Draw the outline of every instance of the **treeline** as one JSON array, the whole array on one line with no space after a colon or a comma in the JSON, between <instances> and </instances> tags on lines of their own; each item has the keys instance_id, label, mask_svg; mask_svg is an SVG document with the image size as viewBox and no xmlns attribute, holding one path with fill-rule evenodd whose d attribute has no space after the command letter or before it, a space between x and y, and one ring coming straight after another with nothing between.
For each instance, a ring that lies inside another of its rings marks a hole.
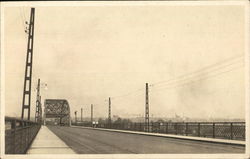
<instances>
[{"instance_id":1,"label":"treeline","mask_svg":"<svg viewBox=\"0 0 250 159\"><path fill-rule=\"evenodd\" d=\"M123 118L125 119L123 119L119 117L115 120L112 120L112 123L117 124L124 124L131 123L133 122L129 119ZM104 119L100 118L98 120L98 124L104 124L108 123L108 119Z\"/></svg>"}]
</instances>

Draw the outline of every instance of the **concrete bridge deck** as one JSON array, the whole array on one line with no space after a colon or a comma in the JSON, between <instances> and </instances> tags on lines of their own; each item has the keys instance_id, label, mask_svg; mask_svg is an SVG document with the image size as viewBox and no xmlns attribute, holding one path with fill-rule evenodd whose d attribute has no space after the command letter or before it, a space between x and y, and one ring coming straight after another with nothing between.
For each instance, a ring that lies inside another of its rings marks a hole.
<instances>
[{"instance_id":1,"label":"concrete bridge deck","mask_svg":"<svg viewBox=\"0 0 250 159\"><path fill-rule=\"evenodd\" d=\"M115 132L126 133L136 134L141 135L154 136L170 138L178 139L189 140L198 141L214 143L226 144L233 145L245 146L246 142L241 140L233 140L225 139L211 138L201 137L191 136L177 135L171 134L157 133L145 132L139 131L123 130L115 129L97 128L90 127L76 126L70 126L73 127L87 129L91 129L107 131Z\"/></svg>"},{"instance_id":2,"label":"concrete bridge deck","mask_svg":"<svg viewBox=\"0 0 250 159\"><path fill-rule=\"evenodd\" d=\"M53 132L77 153L80 154L154 154L158 153L163 154L188 154L193 153L197 154L220 153L245 153L245 146L239 145L234 145L222 143L213 143L201 141L180 139L174 138L170 138L155 136L141 135L129 133L123 133L116 131L106 131L95 129L90 129L75 127L69 127L49 126L49 129Z\"/></svg>"}]
</instances>

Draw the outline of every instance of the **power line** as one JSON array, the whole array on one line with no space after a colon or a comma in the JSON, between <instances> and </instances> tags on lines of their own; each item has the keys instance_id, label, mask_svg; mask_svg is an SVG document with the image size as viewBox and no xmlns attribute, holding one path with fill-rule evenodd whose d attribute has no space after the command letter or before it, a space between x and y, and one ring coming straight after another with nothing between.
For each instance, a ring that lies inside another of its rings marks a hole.
<instances>
[{"instance_id":1,"label":"power line","mask_svg":"<svg viewBox=\"0 0 250 159\"><path fill-rule=\"evenodd\" d=\"M190 81L188 82L187 80L193 79L191 82L196 78L198 77L198 80L202 79L204 79L200 77L206 75L209 73L213 73L229 67L240 62L237 60L241 60L243 56L242 55L240 56L236 56L232 57L220 62L218 62L212 65L205 67L194 72L188 73L177 77L177 78L169 80L163 81L158 82L148 86L154 89L150 89L151 92L151 90L155 91L154 87L155 88L159 88L159 86L155 86L160 84L160 88L166 89L166 86L171 87L179 84L178 83L178 82L182 82L180 84L184 82L185 83L190 83ZM140 89L135 90L122 95L114 96L110 98L113 99L118 99L132 95L136 96L138 95L142 95L139 93L143 93L144 88L140 88ZM159 89L155 89L158 90L160 90ZM232 63L227 63L230 62ZM236 59L236 63L235 61ZM160 89L161 90L163 89Z\"/></svg>"},{"instance_id":2,"label":"power line","mask_svg":"<svg viewBox=\"0 0 250 159\"><path fill-rule=\"evenodd\" d=\"M239 55L241 56L235 56L208 66L193 72L182 75L174 79L162 81L155 83L149 86L155 88L159 88L158 85L163 86L165 87L160 87L160 89L150 89L150 91L153 90L153 92L161 90L164 90L175 87L182 86L193 83L199 81L214 77L231 71L236 68L234 68L223 72L217 72L220 71L226 68L226 69L231 66L240 62L242 62L238 60L242 60L243 56L244 55ZM110 98L113 99L117 99L125 97L132 95L137 96L142 94L140 93L143 93L144 88L140 88L140 89L135 90L122 95L114 96ZM213 75L206 75L212 73L217 73ZM205 77L201 77L205 75L207 76ZM192 81L189 80L191 79ZM182 83L177 83L180 82ZM197 78L198 76L198 80Z\"/></svg>"},{"instance_id":3,"label":"power line","mask_svg":"<svg viewBox=\"0 0 250 159\"><path fill-rule=\"evenodd\" d=\"M129 96L136 93L137 95L136 91L137 92L143 91L143 88L141 88L136 90L135 90L122 95L115 96L111 97L111 99L115 99L124 97Z\"/></svg>"},{"instance_id":4,"label":"power line","mask_svg":"<svg viewBox=\"0 0 250 159\"><path fill-rule=\"evenodd\" d=\"M214 64L203 68L193 72L178 76L178 77L174 79L166 80L154 83L149 86L153 86L169 83L171 83L169 82L174 83L170 81L174 81L178 79L179 78L181 79L186 77L189 76L190 76L201 73L205 73L205 71L212 72L214 72L211 70L215 69L216 70L221 68L215 68L218 67L222 67L222 68L233 64L235 63L228 64L230 65L225 65L226 63L226 62L241 58L244 56L243 55L239 56L235 56L220 62ZM223 66L224 64L225 66ZM218 65L220 66L217 66Z\"/></svg>"},{"instance_id":5,"label":"power line","mask_svg":"<svg viewBox=\"0 0 250 159\"><path fill-rule=\"evenodd\" d=\"M183 83L179 85L175 85L167 87L163 87L162 89L156 89L152 91L154 92L162 90L171 89L176 88L182 86L189 85L187 84L192 84L192 83L204 80L212 78L232 71L235 69L243 67L241 66L238 67L235 67L229 70L215 74L216 75L209 76L206 78L201 78L197 80L193 81L188 81L190 82Z\"/></svg>"},{"instance_id":6,"label":"power line","mask_svg":"<svg viewBox=\"0 0 250 159\"><path fill-rule=\"evenodd\" d=\"M235 64L239 63L240 62L235 62L233 63L229 63L226 65L221 66L216 68L213 68L209 70L201 72L201 69L200 71L199 69L199 74L193 75L191 75L195 73L193 72L188 74L182 75L176 78L177 79L172 79L164 82L164 84L160 84L164 86L174 84L180 82L186 82L184 81L188 80L202 76L206 75L210 73L215 73L213 72L219 71L223 69L227 68ZM156 86L155 84L152 84L151 87L158 87L160 86ZM197 72L198 72L198 71L194 71ZM188 77L189 76L191 77Z\"/></svg>"},{"instance_id":7,"label":"power line","mask_svg":"<svg viewBox=\"0 0 250 159\"><path fill-rule=\"evenodd\" d=\"M119 98L119 100L112 100L115 102L112 102L116 104L114 105L119 105L121 102L120 102L121 100L123 104L124 103L130 103L128 102L132 100L138 100L133 98L138 97L146 94L144 93L146 92L139 92L135 94L132 95L134 96L128 96L125 98L126 97L122 98ZM130 100L128 101L127 99L130 98ZM131 99L132 98L134 99Z\"/></svg>"},{"instance_id":8,"label":"power line","mask_svg":"<svg viewBox=\"0 0 250 159\"><path fill-rule=\"evenodd\" d=\"M25 18L23 17L21 8L19 8L19 14L21 18L20 21L21 19L21 24L23 25L24 31L26 29L25 24Z\"/></svg>"},{"instance_id":9,"label":"power line","mask_svg":"<svg viewBox=\"0 0 250 159\"><path fill-rule=\"evenodd\" d=\"M25 19L26 19L26 15L24 9L24 7L22 7L23 14Z\"/></svg>"}]
</instances>

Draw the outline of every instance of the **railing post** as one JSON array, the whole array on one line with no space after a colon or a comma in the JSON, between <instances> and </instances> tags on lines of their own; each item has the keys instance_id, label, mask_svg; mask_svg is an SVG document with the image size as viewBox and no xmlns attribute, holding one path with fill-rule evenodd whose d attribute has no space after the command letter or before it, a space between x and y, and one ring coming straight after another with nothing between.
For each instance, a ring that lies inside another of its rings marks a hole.
<instances>
[{"instance_id":1,"label":"railing post","mask_svg":"<svg viewBox=\"0 0 250 159\"><path fill-rule=\"evenodd\" d=\"M187 137L188 135L188 123L186 123L186 128L185 131Z\"/></svg>"},{"instance_id":2,"label":"railing post","mask_svg":"<svg viewBox=\"0 0 250 159\"><path fill-rule=\"evenodd\" d=\"M233 137L233 123L230 123L230 138L232 141Z\"/></svg>"},{"instance_id":3,"label":"railing post","mask_svg":"<svg viewBox=\"0 0 250 159\"><path fill-rule=\"evenodd\" d=\"M166 124L166 134L168 134L168 121Z\"/></svg>"},{"instance_id":4,"label":"railing post","mask_svg":"<svg viewBox=\"0 0 250 159\"><path fill-rule=\"evenodd\" d=\"M24 147L26 147L27 143L26 132L27 134L26 129L26 122L24 120L23 124L24 128L23 127L24 131L23 129L24 133Z\"/></svg>"},{"instance_id":5,"label":"railing post","mask_svg":"<svg viewBox=\"0 0 250 159\"><path fill-rule=\"evenodd\" d=\"M200 137L200 123L198 123L198 137Z\"/></svg>"},{"instance_id":6,"label":"railing post","mask_svg":"<svg viewBox=\"0 0 250 159\"><path fill-rule=\"evenodd\" d=\"M15 154L16 150L15 151L16 145L15 147L16 143L16 120L12 120L14 121L11 121L11 127L13 134L13 140L11 140L15 142L12 143L13 147L13 154Z\"/></svg>"},{"instance_id":7,"label":"railing post","mask_svg":"<svg viewBox=\"0 0 250 159\"><path fill-rule=\"evenodd\" d=\"M213 138L215 138L215 123L213 123Z\"/></svg>"},{"instance_id":8,"label":"railing post","mask_svg":"<svg viewBox=\"0 0 250 159\"><path fill-rule=\"evenodd\" d=\"M160 129L161 127L160 122L156 125L158 125L157 132L158 133L160 133Z\"/></svg>"},{"instance_id":9,"label":"railing post","mask_svg":"<svg viewBox=\"0 0 250 159\"><path fill-rule=\"evenodd\" d=\"M20 145L22 145L21 149L25 148L25 145L26 143L24 139L26 138L24 138L25 132L26 131L21 131L21 138L22 144ZM23 129L25 129L24 121L21 121L22 130ZM23 142L24 140L24 144Z\"/></svg>"},{"instance_id":10,"label":"railing post","mask_svg":"<svg viewBox=\"0 0 250 159\"><path fill-rule=\"evenodd\" d=\"M177 124L179 123L175 123L175 125L176 132L175 132L177 136L178 133L178 125Z\"/></svg>"}]
</instances>

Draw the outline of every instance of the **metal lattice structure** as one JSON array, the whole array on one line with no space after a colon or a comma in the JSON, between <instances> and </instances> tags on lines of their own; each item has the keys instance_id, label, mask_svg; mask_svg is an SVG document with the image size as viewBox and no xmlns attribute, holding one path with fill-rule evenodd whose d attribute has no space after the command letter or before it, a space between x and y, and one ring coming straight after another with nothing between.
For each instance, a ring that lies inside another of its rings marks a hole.
<instances>
[{"instance_id":1,"label":"metal lattice structure","mask_svg":"<svg viewBox=\"0 0 250 159\"><path fill-rule=\"evenodd\" d=\"M148 88L148 83L146 83L146 87L145 102L145 126L146 124L145 131L148 132L149 130L149 103Z\"/></svg>"},{"instance_id":2,"label":"metal lattice structure","mask_svg":"<svg viewBox=\"0 0 250 159\"><path fill-rule=\"evenodd\" d=\"M40 79L38 79L37 91L36 106L35 118L35 122L41 123L42 121L42 108L41 103L40 88Z\"/></svg>"},{"instance_id":3,"label":"metal lattice structure","mask_svg":"<svg viewBox=\"0 0 250 159\"><path fill-rule=\"evenodd\" d=\"M109 105L108 118L108 122L110 128L111 126L112 121L111 118L111 98L109 96Z\"/></svg>"},{"instance_id":4,"label":"metal lattice structure","mask_svg":"<svg viewBox=\"0 0 250 159\"><path fill-rule=\"evenodd\" d=\"M66 125L70 126L71 124L70 111L70 107L67 101L68 100L62 99L46 99L45 102L44 107L45 105L44 118L46 124L46 119L51 118L56 118L59 122L60 125Z\"/></svg>"},{"instance_id":5,"label":"metal lattice structure","mask_svg":"<svg viewBox=\"0 0 250 159\"><path fill-rule=\"evenodd\" d=\"M34 34L34 30L35 12L35 8L31 8L30 21L28 25L29 25L29 27L27 31L26 29L26 33L28 33L28 43L27 48L26 65L25 70L24 85L23 94L22 111L21 118L24 119L25 111L25 110L29 111L27 113L27 120L30 120L30 114L31 96L31 90L32 74L32 70L33 52L33 48Z\"/></svg>"}]
</instances>

